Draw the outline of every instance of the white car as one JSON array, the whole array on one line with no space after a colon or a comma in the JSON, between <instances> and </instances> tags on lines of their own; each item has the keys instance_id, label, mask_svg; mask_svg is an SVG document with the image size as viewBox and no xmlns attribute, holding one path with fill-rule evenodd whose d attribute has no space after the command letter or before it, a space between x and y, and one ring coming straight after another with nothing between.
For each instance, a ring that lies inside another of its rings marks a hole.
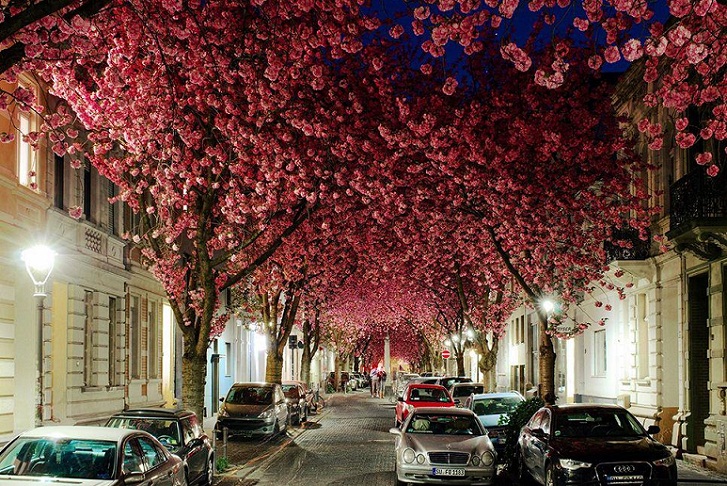
<instances>
[{"instance_id":1,"label":"white car","mask_svg":"<svg viewBox=\"0 0 727 486\"><path fill-rule=\"evenodd\" d=\"M472 411L459 408L423 407L414 409L404 421L401 428L391 428L390 433L396 435L395 448L396 480L397 486L409 483L425 484L427 483L457 485L490 485L494 483L496 475L496 454L485 429Z\"/></svg>"},{"instance_id":2,"label":"white car","mask_svg":"<svg viewBox=\"0 0 727 486\"><path fill-rule=\"evenodd\" d=\"M0 486L15 486L21 484L37 484L49 480L53 482L61 481L83 486L109 486L119 484L153 484L157 486L187 486L182 459L169 452L159 441L149 434L139 430L102 427L70 426L38 427L21 434L6 445L0 452Z\"/></svg>"}]
</instances>

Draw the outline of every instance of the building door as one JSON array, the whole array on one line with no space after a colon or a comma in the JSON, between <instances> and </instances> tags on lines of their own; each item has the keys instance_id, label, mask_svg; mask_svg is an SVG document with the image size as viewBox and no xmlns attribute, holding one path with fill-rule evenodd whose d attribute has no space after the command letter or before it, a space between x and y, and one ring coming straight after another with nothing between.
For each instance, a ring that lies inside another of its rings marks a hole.
<instances>
[{"instance_id":1,"label":"building door","mask_svg":"<svg viewBox=\"0 0 727 486\"><path fill-rule=\"evenodd\" d=\"M688 299L689 367L688 375L689 381L689 408L691 414L687 422L687 451L697 453L697 447L703 446L705 442L704 435L705 426L704 421L709 415L709 406L710 400L708 387L709 375L709 361L708 356L710 336L709 327L708 277L706 273L689 278L688 285Z\"/></svg>"}]
</instances>

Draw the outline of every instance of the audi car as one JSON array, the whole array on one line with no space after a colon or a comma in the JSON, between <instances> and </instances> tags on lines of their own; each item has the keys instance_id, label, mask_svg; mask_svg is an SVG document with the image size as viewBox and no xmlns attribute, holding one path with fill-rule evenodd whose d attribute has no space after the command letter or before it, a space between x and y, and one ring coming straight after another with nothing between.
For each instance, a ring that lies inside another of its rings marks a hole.
<instances>
[{"instance_id":1,"label":"audi car","mask_svg":"<svg viewBox=\"0 0 727 486\"><path fill-rule=\"evenodd\" d=\"M677 468L675 458L668 448L650 436L659 432L659 427L654 425L647 429L625 408L615 405L570 404L546 406L538 410L521 430L518 440L518 456L519 474L522 480L532 477L539 483L549 486L562 486L574 484L597 484L602 485L647 484L651 486L677 486Z\"/></svg>"},{"instance_id":2,"label":"audi car","mask_svg":"<svg viewBox=\"0 0 727 486\"><path fill-rule=\"evenodd\" d=\"M400 428L391 428L389 432L396 436L395 445L396 485L400 486L409 483L424 484L429 483L455 485L490 485L495 481L496 469L496 454L484 428L472 411L460 408L425 407L413 409Z\"/></svg>"}]
</instances>

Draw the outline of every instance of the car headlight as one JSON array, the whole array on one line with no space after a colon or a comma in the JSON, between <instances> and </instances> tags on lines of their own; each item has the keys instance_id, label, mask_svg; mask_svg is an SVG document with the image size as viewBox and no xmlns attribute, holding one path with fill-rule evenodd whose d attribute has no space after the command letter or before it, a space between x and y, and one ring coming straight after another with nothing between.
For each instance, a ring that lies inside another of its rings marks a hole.
<instances>
[{"instance_id":1,"label":"car headlight","mask_svg":"<svg viewBox=\"0 0 727 486\"><path fill-rule=\"evenodd\" d=\"M484 453L483 453L481 457L482 464L486 466L490 466L494 464L495 462L495 456L493 452L489 451L488 451Z\"/></svg>"},{"instance_id":2,"label":"car headlight","mask_svg":"<svg viewBox=\"0 0 727 486\"><path fill-rule=\"evenodd\" d=\"M219 411L218 413L218 417L229 417L229 413L227 411L223 406Z\"/></svg>"},{"instance_id":3,"label":"car headlight","mask_svg":"<svg viewBox=\"0 0 727 486\"><path fill-rule=\"evenodd\" d=\"M423 464L425 461L425 457L423 454L419 454L416 456L416 460L418 464Z\"/></svg>"},{"instance_id":4,"label":"car headlight","mask_svg":"<svg viewBox=\"0 0 727 486\"><path fill-rule=\"evenodd\" d=\"M402 458L405 463L413 463L416 459L416 454L414 450L410 448L406 448L403 452L402 454Z\"/></svg>"},{"instance_id":5,"label":"car headlight","mask_svg":"<svg viewBox=\"0 0 727 486\"><path fill-rule=\"evenodd\" d=\"M570 470L576 470L582 468L588 468L593 467L591 463L584 462L571 459L561 459L559 460L561 467Z\"/></svg>"},{"instance_id":6,"label":"car headlight","mask_svg":"<svg viewBox=\"0 0 727 486\"><path fill-rule=\"evenodd\" d=\"M471 459L471 464L474 466L479 466L481 462L481 460L479 456L475 454L474 454Z\"/></svg>"},{"instance_id":7,"label":"car headlight","mask_svg":"<svg viewBox=\"0 0 727 486\"><path fill-rule=\"evenodd\" d=\"M274 414L274 410L272 409L268 409L260 414L259 417L260 418L264 419L268 419L272 418Z\"/></svg>"},{"instance_id":8,"label":"car headlight","mask_svg":"<svg viewBox=\"0 0 727 486\"><path fill-rule=\"evenodd\" d=\"M653 461L654 466L665 467L669 467L675 464L675 460L674 456L670 454L670 455L662 459L657 460Z\"/></svg>"}]
</instances>

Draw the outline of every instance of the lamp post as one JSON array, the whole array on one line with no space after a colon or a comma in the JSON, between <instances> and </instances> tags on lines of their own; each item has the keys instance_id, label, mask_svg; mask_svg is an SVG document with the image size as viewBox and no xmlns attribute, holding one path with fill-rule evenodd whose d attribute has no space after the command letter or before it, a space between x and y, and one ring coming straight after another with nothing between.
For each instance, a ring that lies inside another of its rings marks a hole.
<instances>
[{"instance_id":1,"label":"lamp post","mask_svg":"<svg viewBox=\"0 0 727 486\"><path fill-rule=\"evenodd\" d=\"M53 269L56 252L45 246L41 245L37 245L22 252L21 257L25 264L26 270L31 278L35 286L34 296L37 298L38 308L38 324L37 376L36 405L36 426L42 425L43 417L43 321L44 299L47 294L45 289L45 285L48 280Z\"/></svg>"}]
</instances>

